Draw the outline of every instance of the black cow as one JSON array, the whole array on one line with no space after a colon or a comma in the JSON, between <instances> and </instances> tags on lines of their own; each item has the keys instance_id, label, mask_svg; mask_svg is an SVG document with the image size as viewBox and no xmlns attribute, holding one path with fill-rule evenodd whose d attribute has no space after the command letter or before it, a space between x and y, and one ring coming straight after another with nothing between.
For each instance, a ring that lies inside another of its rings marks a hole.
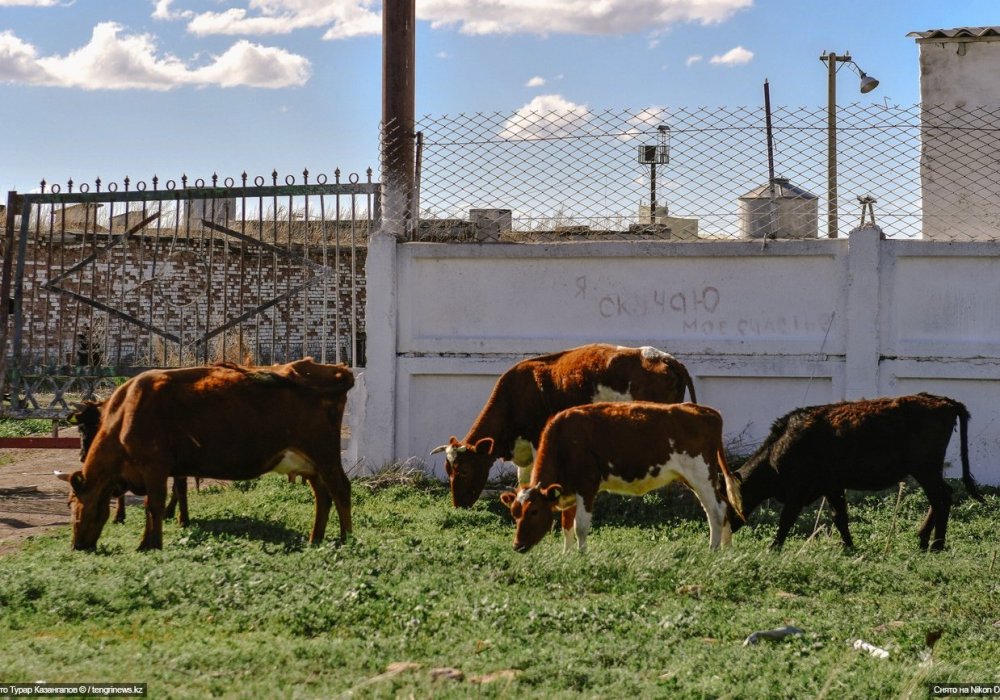
<instances>
[{"instance_id":1,"label":"black cow","mask_svg":"<svg viewBox=\"0 0 1000 700\"><path fill-rule=\"evenodd\" d=\"M919 532L920 548L943 549L952 492L943 477L944 457L957 418L960 423L962 478L971 497L983 501L969 468L967 440L968 411L964 405L952 399L924 393L915 395L838 403L797 409L776 420L766 440L749 460L733 473L734 487L729 499L746 517L764 500L773 497L784 504L772 548L781 547L802 508L824 495L832 508L834 521L846 547L854 547L848 527L845 489L881 490L912 475L925 492L931 505ZM743 522L730 507L730 520L734 533Z\"/></svg>"}]
</instances>

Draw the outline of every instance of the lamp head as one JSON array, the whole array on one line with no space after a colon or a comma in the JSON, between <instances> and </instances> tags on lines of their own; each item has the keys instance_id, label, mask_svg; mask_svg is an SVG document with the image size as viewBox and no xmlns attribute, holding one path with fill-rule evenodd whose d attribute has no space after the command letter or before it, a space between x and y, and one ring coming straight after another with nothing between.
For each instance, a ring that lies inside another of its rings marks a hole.
<instances>
[{"instance_id":1,"label":"lamp head","mask_svg":"<svg viewBox=\"0 0 1000 700\"><path fill-rule=\"evenodd\" d=\"M865 94L874 90L879 85L879 81L875 78L866 74L865 72L859 69L859 73L861 81L860 86L860 93Z\"/></svg>"}]
</instances>

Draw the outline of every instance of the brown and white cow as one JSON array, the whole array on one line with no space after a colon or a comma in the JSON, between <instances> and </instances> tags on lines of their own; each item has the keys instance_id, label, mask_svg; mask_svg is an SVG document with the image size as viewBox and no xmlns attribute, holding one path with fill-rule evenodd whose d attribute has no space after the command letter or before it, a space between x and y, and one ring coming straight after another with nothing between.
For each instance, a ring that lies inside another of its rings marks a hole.
<instances>
[{"instance_id":1,"label":"brown and white cow","mask_svg":"<svg viewBox=\"0 0 1000 700\"><path fill-rule=\"evenodd\" d=\"M500 496L516 521L514 550L525 553L551 529L554 511L576 507L574 530L580 552L585 551L596 495L600 491L637 496L680 479L693 491L707 514L710 531L710 545L713 549L730 542L731 528L728 514L727 487L730 477L723 452L721 415L713 409L695 404L632 403L599 403L570 408L554 416L543 433L529 486L516 493L507 491ZM564 551L569 549L573 534L564 528Z\"/></svg>"},{"instance_id":2,"label":"brown and white cow","mask_svg":"<svg viewBox=\"0 0 1000 700\"><path fill-rule=\"evenodd\" d=\"M912 476L925 491L931 506L919 531L920 548L943 549L952 493L943 476L945 454L957 419L960 423L962 478L970 495L982 501L969 467L967 440L968 411L964 405L952 399L923 393L915 395L838 403L797 409L776 420L763 444L735 473L730 499L742 505L741 512L747 516L764 500L773 497L784 504L772 548L781 547L802 508L824 495L831 507L835 524L846 547L854 547L848 526L845 490L881 490ZM736 521L734 531L742 525Z\"/></svg>"},{"instance_id":3,"label":"brown and white cow","mask_svg":"<svg viewBox=\"0 0 1000 700\"><path fill-rule=\"evenodd\" d=\"M101 424L82 469L70 477L73 518L72 544L75 549L93 549L109 516L109 498L127 490L146 495L146 526L139 550L162 548L162 524L169 475L235 480L255 478L269 471L304 475L314 490L316 505L310 543L323 540L331 504L336 504L342 540L351 532L350 483L343 470L340 457L340 429L348 391L355 381L346 366L319 364L309 358L264 369L227 365L143 372L116 389L103 409Z\"/></svg>"},{"instance_id":4,"label":"brown and white cow","mask_svg":"<svg viewBox=\"0 0 1000 700\"><path fill-rule=\"evenodd\" d=\"M664 403L680 403L687 389L692 401L696 401L694 386L685 366L669 354L652 347L629 348L607 344L592 344L552 354L526 359L515 364L498 379L490 397L462 442L453 435L448 444L435 448L431 453L445 452L453 504L457 507L471 507L483 490L491 467L498 459L512 460L518 469L519 483L525 484L530 479L534 453L546 423L555 414L570 407L602 401L650 401Z\"/></svg>"}]
</instances>

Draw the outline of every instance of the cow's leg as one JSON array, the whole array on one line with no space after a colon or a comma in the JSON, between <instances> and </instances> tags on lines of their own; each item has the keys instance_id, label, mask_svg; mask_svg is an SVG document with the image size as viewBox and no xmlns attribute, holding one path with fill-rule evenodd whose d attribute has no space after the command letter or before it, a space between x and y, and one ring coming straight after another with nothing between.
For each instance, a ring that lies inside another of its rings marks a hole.
<instances>
[{"instance_id":1,"label":"cow's leg","mask_svg":"<svg viewBox=\"0 0 1000 700\"><path fill-rule=\"evenodd\" d=\"M592 516L592 512L587 510L586 503L582 496L576 495L576 511L574 521L574 530L578 545L578 551L583 554L586 550L586 539L591 526Z\"/></svg>"},{"instance_id":2,"label":"cow's leg","mask_svg":"<svg viewBox=\"0 0 1000 700\"><path fill-rule=\"evenodd\" d=\"M125 494L117 497L116 502L116 510L114 519L114 523L121 524L125 522Z\"/></svg>"},{"instance_id":3,"label":"cow's leg","mask_svg":"<svg viewBox=\"0 0 1000 700\"><path fill-rule=\"evenodd\" d=\"M324 537L332 501L332 497L324 479L317 474L305 477L314 492L315 502L315 509L314 522L309 539L310 544L319 544Z\"/></svg>"},{"instance_id":4,"label":"cow's leg","mask_svg":"<svg viewBox=\"0 0 1000 700\"><path fill-rule=\"evenodd\" d=\"M826 498L831 508L835 525L840 533L846 549L854 549L853 541L849 531L848 524L847 505L844 491L826 493Z\"/></svg>"},{"instance_id":5,"label":"cow's leg","mask_svg":"<svg viewBox=\"0 0 1000 700\"><path fill-rule=\"evenodd\" d=\"M944 480L939 472L932 477L928 478L915 477L923 489L930 503L930 507L926 518L919 531L921 549L943 550L945 543L945 538L952 500L952 489ZM932 527L934 536L933 540L929 539Z\"/></svg>"},{"instance_id":6,"label":"cow's leg","mask_svg":"<svg viewBox=\"0 0 1000 700\"><path fill-rule=\"evenodd\" d=\"M189 523L189 516L187 496L188 492L186 477L174 477L171 502L176 501L178 508L178 524L182 527L187 527ZM165 517L172 517L172 515L168 515Z\"/></svg>"},{"instance_id":7,"label":"cow's leg","mask_svg":"<svg viewBox=\"0 0 1000 700\"><path fill-rule=\"evenodd\" d=\"M707 516L710 532L710 549L718 549L720 545L728 545L731 540L731 530L726 518L727 510L725 500L717 493L712 485L706 480L681 477L695 495Z\"/></svg>"},{"instance_id":8,"label":"cow's leg","mask_svg":"<svg viewBox=\"0 0 1000 700\"><path fill-rule=\"evenodd\" d=\"M146 513L146 524L142 539L139 547L139 551L154 549L162 549L162 531L166 497L167 481L165 476L162 480L151 480L146 483L147 494L145 499Z\"/></svg>"},{"instance_id":9,"label":"cow's leg","mask_svg":"<svg viewBox=\"0 0 1000 700\"><path fill-rule=\"evenodd\" d=\"M178 478L174 477L169 499L166 505L164 513L164 520L171 520L174 516L176 507L178 503Z\"/></svg>"},{"instance_id":10,"label":"cow's leg","mask_svg":"<svg viewBox=\"0 0 1000 700\"><path fill-rule=\"evenodd\" d=\"M333 483L331 487L333 499L338 515L341 542L346 543L352 531L351 498L351 482L338 462L332 471Z\"/></svg>"},{"instance_id":11,"label":"cow's leg","mask_svg":"<svg viewBox=\"0 0 1000 700\"><path fill-rule=\"evenodd\" d=\"M788 534L795 522L803 507L801 503L789 500L785 503L779 517L778 529L774 540L771 545L771 548L776 550L781 549Z\"/></svg>"},{"instance_id":12,"label":"cow's leg","mask_svg":"<svg viewBox=\"0 0 1000 700\"><path fill-rule=\"evenodd\" d=\"M563 553L570 552L575 535L575 524L576 506L573 506L560 512L560 522L564 539Z\"/></svg>"}]
</instances>

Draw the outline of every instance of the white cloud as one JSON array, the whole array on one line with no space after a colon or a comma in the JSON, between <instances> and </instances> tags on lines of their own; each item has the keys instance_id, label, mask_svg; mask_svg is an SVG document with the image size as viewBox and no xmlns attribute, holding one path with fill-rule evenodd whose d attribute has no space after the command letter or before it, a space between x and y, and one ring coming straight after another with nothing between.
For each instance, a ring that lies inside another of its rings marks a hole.
<instances>
[{"instance_id":1,"label":"white cloud","mask_svg":"<svg viewBox=\"0 0 1000 700\"><path fill-rule=\"evenodd\" d=\"M689 67L703 60L703 56L699 55L691 55L686 59L685 64L688 68Z\"/></svg>"},{"instance_id":2,"label":"white cloud","mask_svg":"<svg viewBox=\"0 0 1000 700\"><path fill-rule=\"evenodd\" d=\"M543 77L539 76L534 76L528 80L525 84L526 87L533 88L541 87L545 85L546 81Z\"/></svg>"},{"instance_id":3,"label":"white cloud","mask_svg":"<svg viewBox=\"0 0 1000 700\"><path fill-rule=\"evenodd\" d=\"M5 6L20 6L47 7L59 5L60 0L0 0L0 7Z\"/></svg>"},{"instance_id":4,"label":"white cloud","mask_svg":"<svg viewBox=\"0 0 1000 700\"><path fill-rule=\"evenodd\" d=\"M752 6L754 0L564 0L543 2L535 0L420 0L416 4L416 18L431 22L433 28L457 27L460 32L471 35L524 33L542 35L557 33L570 34L616 35L657 31L678 23L691 22L710 24L725 21L738 11ZM326 28L325 40L380 34L382 0L242 0L239 6L216 12L203 12L193 15L187 29L197 35L223 34L232 35L284 34L307 28Z\"/></svg>"},{"instance_id":5,"label":"white cloud","mask_svg":"<svg viewBox=\"0 0 1000 700\"><path fill-rule=\"evenodd\" d=\"M745 49L741 46L737 46L724 54L712 56L709 63L723 65L735 65L746 64L752 59L754 54L750 51Z\"/></svg>"},{"instance_id":6,"label":"white cloud","mask_svg":"<svg viewBox=\"0 0 1000 700\"><path fill-rule=\"evenodd\" d=\"M647 46L649 49L653 49L659 46L660 42L660 38L651 38L648 42Z\"/></svg>"},{"instance_id":7,"label":"white cloud","mask_svg":"<svg viewBox=\"0 0 1000 700\"><path fill-rule=\"evenodd\" d=\"M189 10L174 12L171 11L170 7L175 0L154 0L154 11L152 17L158 20L172 20L190 18L194 16L193 11Z\"/></svg>"},{"instance_id":8,"label":"white cloud","mask_svg":"<svg viewBox=\"0 0 1000 700\"><path fill-rule=\"evenodd\" d=\"M648 138L652 138L651 134L656 134L658 126L666 123L667 117L667 113L665 109L658 107L652 107L641 110L627 120L628 127L618 138L625 141L642 136Z\"/></svg>"},{"instance_id":9,"label":"white cloud","mask_svg":"<svg viewBox=\"0 0 1000 700\"><path fill-rule=\"evenodd\" d=\"M194 15L188 25L188 31L197 35L241 35L286 34L299 29L327 27L323 39L341 39L359 36L381 34L381 12L379 8L372 10L373 0L249 0L247 8L233 8L220 12L205 12Z\"/></svg>"},{"instance_id":10,"label":"white cloud","mask_svg":"<svg viewBox=\"0 0 1000 700\"><path fill-rule=\"evenodd\" d=\"M708 24L725 21L739 10L752 6L752 0L568 0L541 2L534 0L493 0L489 3L478 0L420 0L416 6L417 18L432 21L432 27L456 26L464 34L525 33L546 35L552 33L615 35L643 32L685 22Z\"/></svg>"},{"instance_id":11,"label":"white cloud","mask_svg":"<svg viewBox=\"0 0 1000 700\"><path fill-rule=\"evenodd\" d=\"M445 51L440 51L436 54L436 58L444 60L450 58L449 54Z\"/></svg>"},{"instance_id":12,"label":"white cloud","mask_svg":"<svg viewBox=\"0 0 1000 700\"><path fill-rule=\"evenodd\" d=\"M551 94L538 96L518 110L513 117L506 120L499 134L501 138L516 140L537 140L551 138L560 138L578 134L590 119L590 113L585 105L578 105L564 99L561 95Z\"/></svg>"},{"instance_id":13,"label":"white cloud","mask_svg":"<svg viewBox=\"0 0 1000 700\"><path fill-rule=\"evenodd\" d=\"M0 80L37 85L80 88L89 90L108 89L137 89L168 90L182 85L231 87L238 86L273 88L301 85L309 78L310 67L309 60L278 48L267 47L240 41L206 65L198 67L189 66L175 56L159 53L153 37L147 34L125 35L122 26L111 21L96 25L87 44L63 56L39 57L35 47L19 39L10 32L0 33Z\"/></svg>"}]
</instances>

